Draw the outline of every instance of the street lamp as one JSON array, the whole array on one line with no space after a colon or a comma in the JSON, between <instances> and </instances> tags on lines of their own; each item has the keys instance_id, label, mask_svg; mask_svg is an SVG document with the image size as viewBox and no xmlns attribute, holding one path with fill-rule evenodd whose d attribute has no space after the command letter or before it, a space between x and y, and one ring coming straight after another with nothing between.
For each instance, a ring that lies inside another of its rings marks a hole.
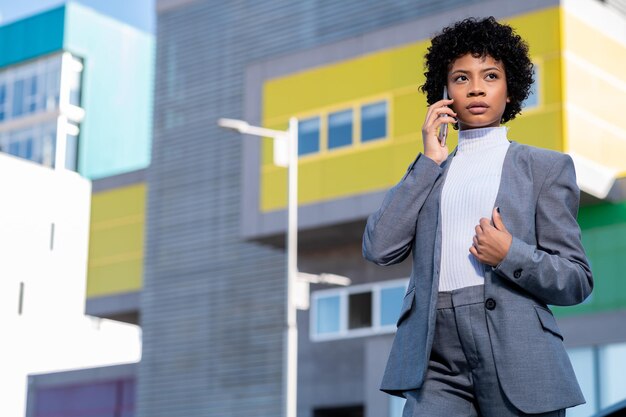
<instances>
[{"instance_id":1,"label":"street lamp","mask_svg":"<svg viewBox=\"0 0 626 417\"><path fill-rule=\"evenodd\" d=\"M288 131L279 131L250 125L246 122L241 120L222 118L218 120L218 126L225 128L232 129L244 134L274 138L274 164L288 168L288 217L287 240L287 304L286 308L287 324L285 331L285 349L287 353L284 365L285 417L296 417L297 407L297 348L298 344L296 315L297 309L295 297L295 287L297 279L308 282L325 283L341 285L349 285L351 279L333 274L319 274L321 275L299 273L297 266L297 237L298 161L298 120L293 116L289 121Z\"/></svg>"}]
</instances>

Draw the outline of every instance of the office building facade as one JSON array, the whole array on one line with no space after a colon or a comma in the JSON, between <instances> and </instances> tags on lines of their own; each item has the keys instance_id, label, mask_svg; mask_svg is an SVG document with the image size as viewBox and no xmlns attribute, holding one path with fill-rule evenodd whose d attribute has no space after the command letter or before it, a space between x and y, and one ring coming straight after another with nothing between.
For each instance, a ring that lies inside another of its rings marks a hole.
<instances>
[{"instance_id":1,"label":"office building facade","mask_svg":"<svg viewBox=\"0 0 626 417\"><path fill-rule=\"evenodd\" d=\"M626 197L624 193L624 120L619 114L619 105L626 97L621 69L626 62L626 38L620 30L626 20L619 2L538 0L526 2L478 0L473 1L313 2L217 2L198 0L158 0L154 135L151 165L140 175L115 180L146 198L145 221L138 200L126 211L112 215L135 222L125 228L111 217L102 224L118 224L119 235L107 243L124 242L117 266L97 272L112 297L88 300L107 316L140 321L143 334L143 360L136 366L134 416L274 416L283 414L283 373L285 310L286 169L272 165L273 142L220 130L215 123L219 117L238 118L273 129L286 129L290 116L299 119L299 270L307 273L330 272L350 277L353 284L345 288L313 283L310 288L310 309L299 311L298 417L400 417L403 401L378 391L410 271L410 261L384 268L366 262L361 255L361 238L367 216L377 210L386 191L398 181L421 148L420 130L427 104L417 88L423 81L423 56L431 36L446 25L468 16L493 16L512 25L529 43L537 81L520 117L509 124L511 140L569 153L575 161L583 200L578 219L597 283L593 295L580 306L553 309L588 403L567 412L572 416L587 416L626 397L624 376L626 299L622 277ZM143 282L107 281L108 276L135 276L141 267ZM145 234L141 251L129 244L142 229ZM450 134L450 147L456 146L456 134Z\"/></svg>"}]
</instances>

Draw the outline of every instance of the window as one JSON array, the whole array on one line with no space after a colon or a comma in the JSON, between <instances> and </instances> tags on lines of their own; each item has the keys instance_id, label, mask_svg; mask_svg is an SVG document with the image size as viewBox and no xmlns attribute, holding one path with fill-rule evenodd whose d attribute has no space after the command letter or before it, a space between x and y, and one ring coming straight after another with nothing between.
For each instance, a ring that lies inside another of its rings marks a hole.
<instances>
[{"instance_id":1,"label":"window","mask_svg":"<svg viewBox=\"0 0 626 417\"><path fill-rule=\"evenodd\" d=\"M349 294L349 305L348 328L350 329L365 328L372 326L372 291L366 292Z\"/></svg>"},{"instance_id":2,"label":"window","mask_svg":"<svg viewBox=\"0 0 626 417\"><path fill-rule=\"evenodd\" d=\"M599 384L602 388L601 393L601 404L604 407L614 404L626 398L626 343L605 345L599 348L600 378Z\"/></svg>"},{"instance_id":3,"label":"window","mask_svg":"<svg viewBox=\"0 0 626 417\"><path fill-rule=\"evenodd\" d=\"M314 118L306 119L299 121L298 126L298 155L304 155L319 152L320 147L319 144L320 124L320 120L319 116Z\"/></svg>"},{"instance_id":4,"label":"window","mask_svg":"<svg viewBox=\"0 0 626 417\"><path fill-rule=\"evenodd\" d=\"M13 104L12 102L13 110L13 114L12 112L13 117L17 117L23 114L23 110L24 88L24 79L19 79L14 83L13 88Z\"/></svg>"},{"instance_id":5,"label":"window","mask_svg":"<svg viewBox=\"0 0 626 417\"><path fill-rule=\"evenodd\" d=\"M528 98L522 103L522 109L528 109L539 106L538 85L540 81L539 76L539 71L536 63L533 67L533 73L534 83L532 84Z\"/></svg>"},{"instance_id":6,"label":"window","mask_svg":"<svg viewBox=\"0 0 626 417\"><path fill-rule=\"evenodd\" d=\"M405 288L402 286L398 286L394 287L390 287L381 289L380 300L380 307L381 319L380 321L382 326L395 324L399 315L400 310L405 293Z\"/></svg>"},{"instance_id":7,"label":"window","mask_svg":"<svg viewBox=\"0 0 626 417\"><path fill-rule=\"evenodd\" d=\"M390 405L389 413L389 417L402 417L403 411L404 406L406 402L406 399L395 396L390 396L389 399L389 407Z\"/></svg>"},{"instance_id":8,"label":"window","mask_svg":"<svg viewBox=\"0 0 626 417\"><path fill-rule=\"evenodd\" d=\"M327 297L321 297L317 300L316 309L316 315L317 313L316 321L317 325L316 330L318 334L334 333L339 331L340 323L340 300L339 296L329 296Z\"/></svg>"},{"instance_id":9,"label":"window","mask_svg":"<svg viewBox=\"0 0 626 417\"><path fill-rule=\"evenodd\" d=\"M357 405L355 406L341 406L329 408L315 408L313 411L313 417L364 417L364 405Z\"/></svg>"},{"instance_id":10,"label":"window","mask_svg":"<svg viewBox=\"0 0 626 417\"><path fill-rule=\"evenodd\" d=\"M54 153L56 133L57 128L56 121L34 125L27 128L12 131L4 133L0 133L0 148L10 154L22 158L51 167L54 165Z\"/></svg>"},{"instance_id":11,"label":"window","mask_svg":"<svg viewBox=\"0 0 626 417\"><path fill-rule=\"evenodd\" d=\"M599 346L569 349L568 353L578 380L587 403L568 409L568 417L586 417L614 404L626 398L626 342Z\"/></svg>"},{"instance_id":12,"label":"window","mask_svg":"<svg viewBox=\"0 0 626 417\"><path fill-rule=\"evenodd\" d=\"M78 136L69 134L66 137L66 147L65 164L65 168L73 171L77 171L77 160Z\"/></svg>"},{"instance_id":13,"label":"window","mask_svg":"<svg viewBox=\"0 0 626 417\"><path fill-rule=\"evenodd\" d=\"M26 83L25 102L25 113L34 113L37 109L37 76L32 76L25 79Z\"/></svg>"},{"instance_id":14,"label":"window","mask_svg":"<svg viewBox=\"0 0 626 417\"><path fill-rule=\"evenodd\" d=\"M71 64L68 69L69 73L68 79L69 77L70 96L69 101L72 105L76 106L80 106L81 98L81 78L83 66L81 60L76 57L72 57Z\"/></svg>"},{"instance_id":15,"label":"window","mask_svg":"<svg viewBox=\"0 0 626 417\"><path fill-rule=\"evenodd\" d=\"M5 118L5 113L6 103L5 105L6 99L6 85L4 84L0 84L0 122L4 120Z\"/></svg>"},{"instance_id":16,"label":"window","mask_svg":"<svg viewBox=\"0 0 626 417\"><path fill-rule=\"evenodd\" d=\"M45 111L52 111L58 108L59 102L61 65L62 55L58 54L48 57L42 58L17 66L12 66L0 71L0 123L7 120ZM72 58L77 62L73 67L78 75L78 80L71 80L72 88L80 94L80 76L82 69L82 65L77 58Z\"/></svg>"},{"instance_id":17,"label":"window","mask_svg":"<svg viewBox=\"0 0 626 417\"><path fill-rule=\"evenodd\" d=\"M387 118L388 107L386 101L379 101L356 107L356 110L348 109L327 113L323 113L319 116L299 120L298 129L298 152L299 156L348 147L354 144L354 140L359 141L357 128L355 136L355 125L358 121L360 112L360 143L382 139L388 137ZM321 126L323 126L327 140L321 142Z\"/></svg>"},{"instance_id":18,"label":"window","mask_svg":"<svg viewBox=\"0 0 626 417\"><path fill-rule=\"evenodd\" d=\"M385 102L372 103L374 104L365 105L361 107L361 141L364 142L383 138L387 136L387 103Z\"/></svg>"},{"instance_id":19,"label":"window","mask_svg":"<svg viewBox=\"0 0 626 417\"><path fill-rule=\"evenodd\" d=\"M593 414L599 408L597 402L595 386L596 362L596 353L593 348L578 348L567 350L582 391L587 402L576 407L568 409L567 413L568 417L587 417Z\"/></svg>"},{"instance_id":20,"label":"window","mask_svg":"<svg viewBox=\"0 0 626 417\"><path fill-rule=\"evenodd\" d=\"M328 119L328 148L331 149L350 145L352 144L353 128L353 114L352 110L339 111L341 112L330 113Z\"/></svg>"},{"instance_id":21,"label":"window","mask_svg":"<svg viewBox=\"0 0 626 417\"><path fill-rule=\"evenodd\" d=\"M392 332L396 329L395 324L397 320L408 283L408 279L400 279L391 281L324 290L315 291L312 296L310 321L311 339L316 340L325 340Z\"/></svg>"}]
</instances>

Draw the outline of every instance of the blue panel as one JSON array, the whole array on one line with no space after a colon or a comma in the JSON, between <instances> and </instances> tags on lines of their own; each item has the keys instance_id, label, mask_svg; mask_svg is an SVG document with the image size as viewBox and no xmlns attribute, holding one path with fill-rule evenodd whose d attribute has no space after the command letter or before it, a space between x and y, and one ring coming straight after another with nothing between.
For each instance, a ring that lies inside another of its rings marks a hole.
<instances>
[{"instance_id":1,"label":"blue panel","mask_svg":"<svg viewBox=\"0 0 626 417\"><path fill-rule=\"evenodd\" d=\"M331 149L350 145L352 144L353 126L353 114L352 109L329 114L328 125L328 148Z\"/></svg>"},{"instance_id":2,"label":"blue panel","mask_svg":"<svg viewBox=\"0 0 626 417\"><path fill-rule=\"evenodd\" d=\"M145 168L149 165L152 133L152 96L154 77L154 40L153 36L114 20L80 4L68 2L64 48L82 61L84 66L80 91L80 102L85 111L85 117L80 127L80 144L78 148L78 172L91 180Z\"/></svg>"},{"instance_id":3,"label":"blue panel","mask_svg":"<svg viewBox=\"0 0 626 417\"><path fill-rule=\"evenodd\" d=\"M380 102L362 106L361 111L361 141L364 142L372 140L384 138L387 134L387 106L386 102Z\"/></svg>"},{"instance_id":4,"label":"blue panel","mask_svg":"<svg viewBox=\"0 0 626 417\"><path fill-rule=\"evenodd\" d=\"M380 320L382 326L386 325L395 324L398 318L404 295L406 290L405 286L400 286L381 289L380 298L380 309L381 315Z\"/></svg>"},{"instance_id":5,"label":"blue panel","mask_svg":"<svg viewBox=\"0 0 626 417\"><path fill-rule=\"evenodd\" d=\"M53 52L62 50L63 45L65 10L65 5L46 12L24 19L0 27L0 68L27 60Z\"/></svg>"},{"instance_id":6,"label":"blue panel","mask_svg":"<svg viewBox=\"0 0 626 417\"><path fill-rule=\"evenodd\" d=\"M319 152L319 142L320 120L318 116L314 118L299 121L298 132L298 155L304 155Z\"/></svg>"},{"instance_id":7,"label":"blue panel","mask_svg":"<svg viewBox=\"0 0 626 417\"><path fill-rule=\"evenodd\" d=\"M317 334L334 333L338 332L340 327L340 297L338 296L321 297L317 299L316 313L316 330Z\"/></svg>"}]
</instances>

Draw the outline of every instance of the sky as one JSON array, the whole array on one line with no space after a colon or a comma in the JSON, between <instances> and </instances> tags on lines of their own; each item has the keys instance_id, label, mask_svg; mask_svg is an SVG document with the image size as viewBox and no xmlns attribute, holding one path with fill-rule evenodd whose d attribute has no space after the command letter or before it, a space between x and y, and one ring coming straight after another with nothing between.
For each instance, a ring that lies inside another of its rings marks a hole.
<instances>
[{"instance_id":1,"label":"sky","mask_svg":"<svg viewBox=\"0 0 626 417\"><path fill-rule=\"evenodd\" d=\"M73 0L107 15L150 33L155 33L155 0ZM58 6L67 2L67 0L0 0L0 25L8 23Z\"/></svg>"}]
</instances>

